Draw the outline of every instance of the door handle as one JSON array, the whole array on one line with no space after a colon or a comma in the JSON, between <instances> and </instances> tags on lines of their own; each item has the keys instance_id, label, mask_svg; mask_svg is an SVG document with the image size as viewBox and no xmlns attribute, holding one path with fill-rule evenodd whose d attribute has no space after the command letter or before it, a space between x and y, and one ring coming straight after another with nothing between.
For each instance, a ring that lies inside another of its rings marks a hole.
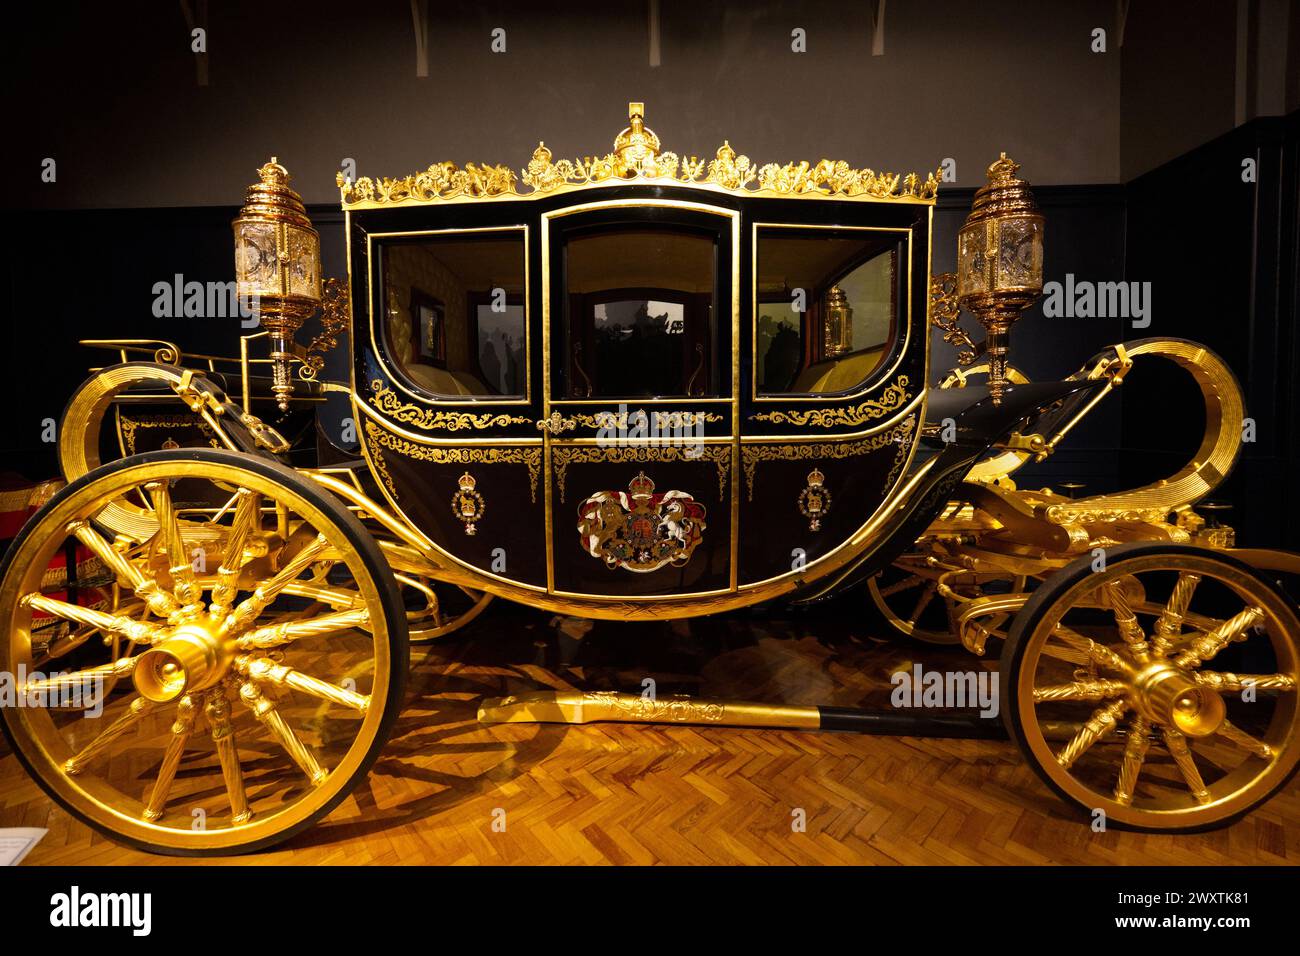
<instances>
[{"instance_id":1,"label":"door handle","mask_svg":"<svg viewBox=\"0 0 1300 956\"><path fill-rule=\"evenodd\" d=\"M567 431L573 431L577 425L576 419L563 417L559 411L553 411L549 417L535 421L538 431L544 431L554 435Z\"/></svg>"}]
</instances>

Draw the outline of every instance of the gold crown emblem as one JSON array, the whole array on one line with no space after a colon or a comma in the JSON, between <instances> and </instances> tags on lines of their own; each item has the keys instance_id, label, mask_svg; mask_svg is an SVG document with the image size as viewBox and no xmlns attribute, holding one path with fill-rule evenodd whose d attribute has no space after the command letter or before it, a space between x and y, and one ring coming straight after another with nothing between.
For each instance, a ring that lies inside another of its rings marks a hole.
<instances>
[{"instance_id":1,"label":"gold crown emblem","mask_svg":"<svg viewBox=\"0 0 1300 956\"><path fill-rule=\"evenodd\" d=\"M824 474L815 468L807 477L807 481L810 486L817 487L821 487L824 483L825 478Z\"/></svg>"},{"instance_id":2,"label":"gold crown emblem","mask_svg":"<svg viewBox=\"0 0 1300 956\"><path fill-rule=\"evenodd\" d=\"M466 471L459 479L459 486L462 491L473 491L476 485L476 479Z\"/></svg>"},{"instance_id":3,"label":"gold crown emblem","mask_svg":"<svg viewBox=\"0 0 1300 956\"><path fill-rule=\"evenodd\" d=\"M630 125L617 136L614 145L614 152L628 169L636 169L657 156L660 150L660 140L654 132L644 125L644 103L633 102L628 105Z\"/></svg>"},{"instance_id":4,"label":"gold crown emblem","mask_svg":"<svg viewBox=\"0 0 1300 956\"><path fill-rule=\"evenodd\" d=\"M647 497L653 494L655 487L654 482L642 471L629 482L629 490L634 497Z\"/></svg>"}]
</instances>

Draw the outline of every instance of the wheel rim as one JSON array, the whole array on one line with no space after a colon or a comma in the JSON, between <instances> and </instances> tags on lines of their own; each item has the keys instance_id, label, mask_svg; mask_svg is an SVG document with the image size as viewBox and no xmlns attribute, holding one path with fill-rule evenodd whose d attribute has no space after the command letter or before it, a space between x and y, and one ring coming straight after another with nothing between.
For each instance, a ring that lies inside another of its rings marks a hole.
<instances>
[{"instance_id":1,"label":"wheel rim","mask_svg":"<svg viewBox=\"0 0 1300 956\"><path fill-rule=\"evenodd\" d=\"M300 492L291 472L282 479L210 456L188 456L116 467L68 489L25 531L0 584L0 606L8 619L2 647L4 668L24 690L28 705L4 708L5 727L29 770L69 809L89 822L137 844L183 852L226 851L270 844L303 827L341 800L378 747L394 676L382 581L342 524L346 517ZM90 612L39 593L42 571L70 534L100 559L117 580L117 595L140 609L135 615ZM46 662L40 676L33 675L31 620L36 611L70 620L93 635L74 654ZM160 531L146 541L113 540L93 520L128 497L150 503ZM216 515L187 512L180 489L207 485L239 489ZM116 679L117 691L102 696L103 680ZM63 661L65 678L52 676Z\"/></svg>"},{"instance_id":2,"label":"wheel rim","mask_svg":"<svg viewBox=\"0 0 1300 956\"><path fill-rule=\"evenodd\" d=\"M1204 553L1166 551L1110 561L1105 571L1084 575L1051 601L1027 634L1015 681L1016 716L1031 756L1051 783L1076 804L1119 822L1150 829L1179 829L1209 826L1249 810L1287 780L1300 755L1296 708L1300 622L1285 600L1243 566Z\"/></svg>"}]
</instances>

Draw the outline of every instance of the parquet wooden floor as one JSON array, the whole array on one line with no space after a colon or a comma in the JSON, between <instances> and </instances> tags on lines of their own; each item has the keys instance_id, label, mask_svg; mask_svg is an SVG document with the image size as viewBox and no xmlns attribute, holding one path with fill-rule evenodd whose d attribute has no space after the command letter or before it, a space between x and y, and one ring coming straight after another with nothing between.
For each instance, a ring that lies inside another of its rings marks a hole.
<instances>
[{"instance_id":1,"label":"parquet wooden floor","mask_svg":"<svg viewBox=\"0 0 1300 956\"><path fill-rule=\"evenodd\" d=\"M549 687L638 690L645 676L656 679L658 692L807 703L886 707L891 673L912 659L934 668L972 666L966 652L877 639L863 625L821 615L773 621L755 613L667 624L598 623L586 633L572 621L557 630L543 614L497 604L461 636L415 651L408 707L368 781L324 822L273 852L212 862L331 864L1191 864L1293 864L1300 859L1300 784L1294 781L1263 808L1229 828L1200 835L1160 836L1118 831L1095 833L1041 784L1011 742L902 738L845 734L633 725L478 725L474 715L482 697ZM0 754L0 827L47 826L50 832L26 859L28 864L142 864L178 862L123 848L71 819L30 781L10 753ZM807 822L803 833L791 826L799 809Z\"/></svg>"}]
</instances>

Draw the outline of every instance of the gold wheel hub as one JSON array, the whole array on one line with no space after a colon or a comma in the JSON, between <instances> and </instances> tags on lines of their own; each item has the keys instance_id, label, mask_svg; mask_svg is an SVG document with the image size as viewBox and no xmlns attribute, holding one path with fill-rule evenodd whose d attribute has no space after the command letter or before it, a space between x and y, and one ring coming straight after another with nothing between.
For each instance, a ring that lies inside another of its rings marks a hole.
<instances>
[{"instance_id":1,"label":"gold wheel hub","mask_svg":"<svg viewBox=\"0 0 1300 956\"><path fill-rule=\"evenodd\" d=\"M1191 673L1163 660L1139 670L1134 676L1133 687L1136 706L1147 718L1161 725L1174 727L1183 734L1193 737L1205 737L1217 732L1226 716L1226 707L1221 696L1212 690L1200 686Z\"/></svg>"},{"instance_id":2,"label":"gold wheel hub","mask_svg":"<svg viewBox=\"0 0 1300 956\"><path fill-rule=\"evenodd\" d=\"M216 629L199 623L189 623L179 627L168 637L139 655L133 673L133 681L137 690L143 697L156 703L168 703L190 693L210 687L220 680L230 668L235 656L236 645L229 636L221 636Z\"/></svg>"}]
</instances>

